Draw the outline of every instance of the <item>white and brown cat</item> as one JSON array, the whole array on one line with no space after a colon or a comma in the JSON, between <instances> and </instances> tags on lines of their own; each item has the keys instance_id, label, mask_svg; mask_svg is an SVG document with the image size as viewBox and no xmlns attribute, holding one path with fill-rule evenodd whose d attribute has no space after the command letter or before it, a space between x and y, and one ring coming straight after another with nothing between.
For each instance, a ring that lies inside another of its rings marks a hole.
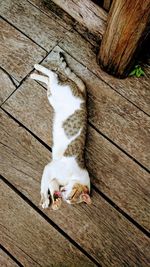
<instances>
[{"instance_id":1,"label":"white and brown cat","mask_svg":"<svg viewBox=\"0 0 150 267\"><path fill-rule=\"evenodd\" d=\"M84 163L84 148L85 144L87 120L86 103L86 91L85 86L81 79L74 74L67 65L62 53L58 53L57 57L59 58L59 66L65 74L65 76L56 74L56 72L50 70L40 65L36 64L35 69L45 75L33 74L30 77L35 80L43 82L47 85L47 93L48 99L54 111L53 114L53 123L52 132L53 138L52 157L52 161L45 166L41 182L41 204L43 208L47 208L49 205L49 191L51 196L53 209L57 209L60 207L62 200L66 201L67 203L72 204L83 202L90 204L91 200L89 195L90 191L90 179Z\"/></svg>"}]
</instances>

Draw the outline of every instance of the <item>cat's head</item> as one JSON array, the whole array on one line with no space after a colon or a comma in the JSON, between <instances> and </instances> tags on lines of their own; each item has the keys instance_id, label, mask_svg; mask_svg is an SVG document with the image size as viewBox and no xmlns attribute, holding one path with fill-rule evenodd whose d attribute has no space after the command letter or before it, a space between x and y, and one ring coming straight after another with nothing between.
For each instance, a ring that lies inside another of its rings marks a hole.
<instances>
[{"instance_id":1,"label":"cat's head","mask_svg":"<svg viewBox=\"0 0 150 267\"><path fill-rule=\"evenodd\" d=\"M75 204L79 203L84 202L88 204L91 204L91 199L89 193L89 188L85 185L83 185L79 183L71 183L61 188L62 196L63 200L67 202L69 204Z\"/></svg>"}]
</instances>

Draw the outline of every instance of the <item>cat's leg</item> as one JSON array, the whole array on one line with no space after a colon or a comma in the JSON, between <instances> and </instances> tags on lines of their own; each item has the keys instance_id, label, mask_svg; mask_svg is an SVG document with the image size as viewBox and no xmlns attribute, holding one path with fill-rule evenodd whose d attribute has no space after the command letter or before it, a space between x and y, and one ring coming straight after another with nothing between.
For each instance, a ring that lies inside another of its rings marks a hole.
<instances>
[{"instance_id":1,"label":"cat's leg","mask_svg":"<svg viewBox=\"0 0 150 267\"><path fill-rule=\"evenodd\" d=\"M34 66L36 70L37 70L48 76L47 79L47 96L49 101L52 106L53 106L53 105L52 101L51 96L55 94L55 88L57 88L58 80L58 75L54 72L46 68L39 64L35 64Z\"/></svg>"},{"instance_id":2,"label":"cat's leg","mask_svg":"<svg viewBox=\"0 0 150 267\"><path fill-rule=\"evenodd\" d=\"M51 163L50 163L46 165L44 169L41 181L41 199L40 204L42 207L43 208L48 208L50 202L49 197L48 191L50 191L50 193L52 201L52 209L56 210L60 208L61 204L62 201L60 196L58 195L59 191L59 185L56 179L52 178L51 167Z\"/></svg>"},{"instance_id":3,"label":"cat's leg","mask_svg":"<svg viewBox=\"0 0 150 267\"><path fill-rule=\"evenodd\" d=\"M52 209L55 210L59 209L61 205L62 201L62 199L60 195L59 194L59 189L60 191L59 186L57 179L52 179L49 184L49 188L52 200Z\"/></svg>"},{"instance_id":4,"label":"cat's leg","mask_svg":"<svg viewBox=\"0 0 150 267\"><path fill-rule=\"evenodd\" d=\"M48 76L50 78L50 82L52 82L57 81L57 77L58 77L56 73L50 70L39 64L35 64L34 66L36 70L37 70Z\"/></svg>"},{"instance_id":5,"label":"cat's leg","mask_svg":"<svg viewBox=\"0 0 150 267\"><path fill-rule=\"evenodd\" d=\"M49 188L49 183L51 179L51 165L50 163L46 165L44 169L41 181L41 199L40 204L42 207L43 208L48 208L50 202L49 200L49 196L48 192Z\"/></svg>"},{"instance_id":6,"label":"cat's leg","mask_svg":"<svg viewBox=\"0 0 150 267\"><path fill-rule=\"evenodd\" d=\"M44 76L33 73L30 75L30 78L44 83L47 85L48 85L49 78Z\"/></svg>"}]
</instances>

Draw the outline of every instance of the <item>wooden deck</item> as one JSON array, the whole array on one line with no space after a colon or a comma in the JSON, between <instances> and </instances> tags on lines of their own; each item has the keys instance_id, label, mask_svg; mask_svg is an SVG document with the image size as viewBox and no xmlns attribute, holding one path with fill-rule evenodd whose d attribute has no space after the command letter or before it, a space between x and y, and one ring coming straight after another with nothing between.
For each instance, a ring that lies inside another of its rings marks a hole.
<instances>
[{"instance_id":1,"label":"wooden deck","mask_svg":"<svg viewBox=\"0 0 150 267\"><path fill-rule=\"evenodd\" d=\"M85 29L67 14L59 9L53 4L48 7L44 6L43 0L0 0L0 7L1 18L0 23L1 32L0 55L1 64L0 77L0 102L1 106L0 141L1 151L0 170L2 176L1 183L1 195L0 236L2 247L0 255L0 266L23 266L27 267L40 266L44 267L57 266L103 266L114 267L143 266L148 267L150 262L150 176L149 172L150 164L150 81L148 68L146 76L139 79L135 78L128 78L124 80L119 80L108 75L101 70L96 62L96 55L99 42L90 38ZM88 92L88 127L86 151L86 163L91 175L92 187L92 205L88 206L84 204L73 206L64 204L59 211L43 210L39 206L40 180L44 166L50 160L52 139L50 132L52 111L47 100L45 88L37 82L30 80L28 76L34 69L34 64L39 62L49 67L53 53L62 49L70 66L86 83Z\"/></svg>"}]
</instances>

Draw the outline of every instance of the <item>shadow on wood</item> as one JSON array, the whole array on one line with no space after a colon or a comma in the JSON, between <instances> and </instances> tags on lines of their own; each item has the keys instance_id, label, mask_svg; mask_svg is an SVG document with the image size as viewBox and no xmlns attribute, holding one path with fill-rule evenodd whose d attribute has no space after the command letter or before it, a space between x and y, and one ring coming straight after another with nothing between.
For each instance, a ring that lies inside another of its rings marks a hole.
<instances>
[{"instance_id":1,"label":"shadow on wood","mask_svg":"<svg viewBox=\"0 0 150 267\"><path fill-rule=\"evenodd\" d=\"M137 0L132 1L128 0L114 0L108 18L108 22L106 30L103 37L98 57L98 61L103 69L107 72L115 76L122 78L127 77L141 49L142 44L148 34L148 30L150 25L150 1L148 0L143 1Z\"/></svg>"}]
</instances>

